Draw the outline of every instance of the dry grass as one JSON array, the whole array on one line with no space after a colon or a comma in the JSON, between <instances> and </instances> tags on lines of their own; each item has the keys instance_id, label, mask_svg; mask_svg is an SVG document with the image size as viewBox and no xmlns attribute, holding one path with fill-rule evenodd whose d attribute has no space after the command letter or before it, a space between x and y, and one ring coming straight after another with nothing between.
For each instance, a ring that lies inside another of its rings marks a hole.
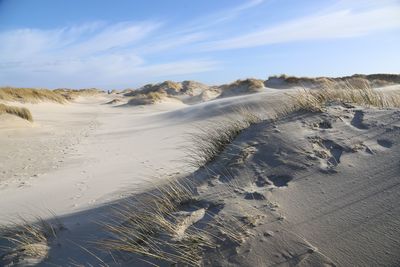
<instances>
[{"instance_id":1,"label":"dry grass","mask_svg":"<svg viewBox=\"0 0 400 267\"><path fill-rule=\"evenodd\" d=\"M197 167L201 167L212 161L245 129L254 124L261 122L262 118L258 115L245 108L240 108L235 115L222 121L217 121L211 122L206 126L198 126L195 132L189 134L189 138L190 146L187 147L188 157L188 163L192 166Z\"/></svg>"},{"instance_id":2,"label":"dry grass","mask_svg":"<svg viewBox=\"0 0 400 267\"><path fill-rule=\"evenodd\" d=\"M174 263L181 263L191 266L197 266L200 258L202 248L213 246L204 233L195 229L187 230L183 239L178 240L174 240L179 224L174 214L183 206L194 200L194 191L187 183L171 180L165 185L156 187L155 190L150 191L135 198L132 203L128 203L116 209L117 217L116 221L123 222L118 224L106 224L105 228L112 234L112 238L103 241L99 244L104 248L116 251L137 254L151 258Z\"/></svg>"},{"instance_id":3,"label":"dry grass","mask_svg":"<svg viewBox=\"0 0 400 267\"><path fill-rule=\"evenodd\" d=\"M33 121L33 118L31 113L27 108L21 107L10 106L3 104L0 103L0 115L5 113L13 115L15 115L31 122Z\"/></svg>"},{"instance_id":4,"label":"dry grass","mask_svg":"<svg viewBox=\"0 0 400 267\"><path fill-rule=\"evenodd\" d=\"M265 81L256 79L248 78L250 79L241 80L237 80L234 82L229 84L223 85L219 87L219 90L221 90L221 95L218 97L227 97L236 95L254 93L258 92L264 88L264 82Z\"/></svg>"},{"instance_id":5,"label":"dry grass","mask_svg":"<svg viewBox=\"0 0 400 267\"><path fill-rule=\"evenodd\" d=\"M400 75L396 74L375 74L367 75L357 74L350 76L338 77L334 78L330 77L300 77L290 76L283 74L279 76L275 75L274 76L270 76L268 80L273 79L279 79L283 81L287 84L291 86L312 86L316 87L323 86L333 86L340 87L344 85L349 84L356 88L363 88L367 83L367 86L371 86L378 87L396 84L400 83Z\"/></svg>"},{"instance_id":6,"label":"dry grass","mask_svg":"<svg viewBox=\"0 0 400 267\"><path fill-rule=\"evenodd\" d=\"M232 242L237 244L243 242L243 237L245 230L245 225L235 220L230 222L217 216L212 210L221 204L205 203L198 199L196 184L188 179L172 179L160 186L154 185L154 189L143 194L136 196L129 202L121 205L115 209L116 215L114 222L104 224L106 230L111 234L110 238L97 243L101 247L107 251L117 251L142 256L141 260L148 262L152 259L180 266L200 266L204 253L210 249L214 249L223 242ZM187 219L180 212L188 210L198 212L202 214L189 224Z\"/></svg>"},{"instance_id":7,"label":"dry grass","mask_svg":"<svg viewBox=\"0 0 400 267\"><path fill-rule=\"evenodd\" d=\"M15 101L25 103L53 102L63 104L80 96L89 96L97 94L104 92L96 88L85 89L81 89L77 90L73 89L60 89L50 90L46 89L26 88L2 87L0 89L0 100L7 101Z\"/></svg>"},{"instance_id":8,"label":"dry grass","mask_svg":"<svg viewBox=\"0 0 400 267\"><path fill-rule=\"evenodd\" d=\"M225 88L222 88L228 90L234 88L241 87L245 87L249 89L249 91L255 91L259 89L264 87L264 81L262 80L250 78L243 80L237 80L231 84L225 85Z\"/></svg>"},{"instance_id":9,"label":"dry grass","mask_svg":"<svg viewBox=\"0 0 400 267\"><path fill-rule=\"evenodd\" d=\"M36 103L44 101L47 101L59 103L65 103L66 99L63 95L57 92L51 90L45 89L22 88L2 87L0 90L0 100L9 101L15 101L25 103Z\"/></svg>"},{"instance_id":10,"label":"dry grass","mask_svg":"<svg viewBox=\"0 0 400 267\"><path fill-rule=\"evenodd\" d=\"M58 230L62 230L63 226L57 221L58 223L57 227L50 223L45 221L40 218L37 218L37 222L31 223L23 219L18 224L0 231L0 243L3 244L6 242L10 245L0 247L3 252L5 252L0 260L0 263L9 263L18 264L18 261L25 258L36 259L40 261L46 257L48 253L50 240L54 239Z\"/></svg>"},{"instance_id":11,"label":"dry grass","mask_svg":"<svg viewBox=\"0 0 400 267\"><path fill-rule=\"evenodd\" d=\"M321 89L313 89L315 90L304 89L299 91L295 94L287 94L292 98L292 102L276 112L278 118L296 111L300 111L323 112L326 106L336 104L352 104L366 107L389 108L396 108L400 107L400 94L387 94L377 91L370 87L368 83L356 82L356 85L349 83L344 83L343 85L339 86L326 87Z\"/></svg>"},{"instance_id":12,"label":"dry grass","mask_svg":"<svg viewBox=\"0 0 400 267\"><path fill-rule=\"evenodd\" d=\"M126 96L133 96L148 95L153 93L158 94L171 95L175 95L180 91L182 90L182 84L180 83L175 82L171 81L164 81L164 82L156 84L148 84L136 90L130 90L123 94Z\"/></svg>"}]
</instances>

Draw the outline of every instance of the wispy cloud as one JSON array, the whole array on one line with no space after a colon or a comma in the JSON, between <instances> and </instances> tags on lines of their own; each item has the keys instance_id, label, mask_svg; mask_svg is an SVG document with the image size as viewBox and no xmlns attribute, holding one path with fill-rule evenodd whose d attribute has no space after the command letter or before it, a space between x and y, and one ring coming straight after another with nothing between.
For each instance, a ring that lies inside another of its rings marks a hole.
<instances>
[{"instance_id":1,"label":"wispy cloud","mask_svg":"<svg viewBox=\"0 0 400 267\"><path fill-rule=\"evenodd\" d=\"M359 11L354 11L350 9L335 11L329 13L304 17L280 24L266 27L264 29L249 33L244 34L231 38L209 42L202 47L207 50L221 50L254 47L277 43L281 43L308 40L314 40L334 38L345 38L365 35L385 30L400 28L400 6L396 4L380 8L375 8Z\"/></svg>"},{"instance_id":2,"label":"wispy cloud","mask_svg":"<svg viewBox=\"0 0 400 267\"><path fill-rule=\"evenodd\" d=\"M21 29L0 33L0 81L11 81L15 85L19 85L20 81L28 79L32 85L40 85L41 82L53 86L69 86L73 87L88 86L109 86L113 84L125 84L141 82L154 77L169 75L178 75L208 71L218 66L215 60L201 58L180 60L176 59L166 62L146 62L145 55L150 52L158 52L198 40L200 36L199 34L182 35L177 39L168 39L161 43L155 43L146 46L147 39L156 33L163 23L158 22L146 22L138 23L126 22L111 24L100 22L86 24L49 30L31 29ZM18 76L24 78L19 80Z\"/></svg>"}]
</instances>

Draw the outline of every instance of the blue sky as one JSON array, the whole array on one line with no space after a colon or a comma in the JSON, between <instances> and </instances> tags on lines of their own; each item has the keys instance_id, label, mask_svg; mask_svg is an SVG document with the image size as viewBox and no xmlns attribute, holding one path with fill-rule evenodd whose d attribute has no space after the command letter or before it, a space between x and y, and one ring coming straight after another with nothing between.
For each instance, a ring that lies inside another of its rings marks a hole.
<instances>
[{"instance_id":1,"label":"blue sky","mask_svg":"<svg viewBox=\"0 0 400 267\"><path fill-rule=\"evenodd\" d=\"M88 87L111 88L121 88L136 87L147 83L167 80L196 80L210 84L219 84L247 77L266 78L271 75L283 73L300 76L337 76L358 73L400 73L400 0L384 0L217 0L192 1L184 0L109 1L95 0L0 0L0 85L55 88L59 87L80 88Z\"/></svg>"}]
</instances>

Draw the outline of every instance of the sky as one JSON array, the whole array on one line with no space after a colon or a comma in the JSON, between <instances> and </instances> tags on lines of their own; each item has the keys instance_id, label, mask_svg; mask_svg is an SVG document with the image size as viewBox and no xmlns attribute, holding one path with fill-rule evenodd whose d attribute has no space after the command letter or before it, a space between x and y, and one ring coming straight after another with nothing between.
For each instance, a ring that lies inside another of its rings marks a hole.
<instances>
[{"instance_id":1,"label":"sky","mask_svg":"<svg viewBox=\"0 0 400 267\"><path fill-rule=\"evenodd\" d=\"M219 84L249 77L265 79L270 75L284 74L300 76L340 76L358 73L400 73L400 0L204 0L200 1L176 0L118 0L0 0L0 86L60 88L89 88L120 89L137 87L147 83L154 83L166 80L195 80L209 84Z\"/></svg>"}]
</instances>

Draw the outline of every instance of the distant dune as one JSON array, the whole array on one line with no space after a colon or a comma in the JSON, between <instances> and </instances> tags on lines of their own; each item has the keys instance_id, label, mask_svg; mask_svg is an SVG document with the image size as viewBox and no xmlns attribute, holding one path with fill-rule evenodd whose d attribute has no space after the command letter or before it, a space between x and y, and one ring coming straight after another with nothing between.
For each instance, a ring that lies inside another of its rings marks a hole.
<instances>
[{"instance_id":1,"label":"distant dune","mask_svg":"<svg viewBox=\"0 0 400 267\"><path fill-rule=\"evenodd\" d=\"M265 82L265 86L273 88L290 88L296 86L312 87L316 87L338 85L345 83L349 84L353 86L362 88L365 84L370 85L373 87L379 87L396 84L400 83L400 74L373 74L369 75L355 74L356 75L333 78L329 77L318 77L314 78L306 77L299 77L283 75L279 76L270 76Z\"/></svg>"},{"instance_id":2,"label":"distant dune","mask_svg":"<svg viewBox=\"0 0 400 267\"><path fill-rule=\"evenodd\" d=\"M187 81L179 82L167 81L157 84L149 84L137 89L129 89L124 91L123 96L132 97L131 105L143 105L159 103L168 98L175 98L187 104L194 104L219 98L223 98L261 92L266 88L281 89L299 88L304 87L311 88L350 86L357 88L362 88L365 86L380 87L392 85L400 83L400 75L394 74L379 74L365 75L355 74L357 75L334 78L326 77L318 77L314 78L306 77L299 77L283 75L279 76L272 76L265 80L251 78L237 81L227 84L212 86L207 85L193 81Z\"/></svg>"},{"instance_id":3,"label":"distant dune","mask_svg":"<svg viewBox=\"0 0 400 267\"><path fill-rule=\"evenodd\" d=\"M223 85L219 87L221 92L221 93L218 98L221 98L240 95L246 94L250 94L260 92L264 89L264 82L263 80L255 79L247 79L245 80L238 80L230 84Z\"/></svg>"}]
</instances>

